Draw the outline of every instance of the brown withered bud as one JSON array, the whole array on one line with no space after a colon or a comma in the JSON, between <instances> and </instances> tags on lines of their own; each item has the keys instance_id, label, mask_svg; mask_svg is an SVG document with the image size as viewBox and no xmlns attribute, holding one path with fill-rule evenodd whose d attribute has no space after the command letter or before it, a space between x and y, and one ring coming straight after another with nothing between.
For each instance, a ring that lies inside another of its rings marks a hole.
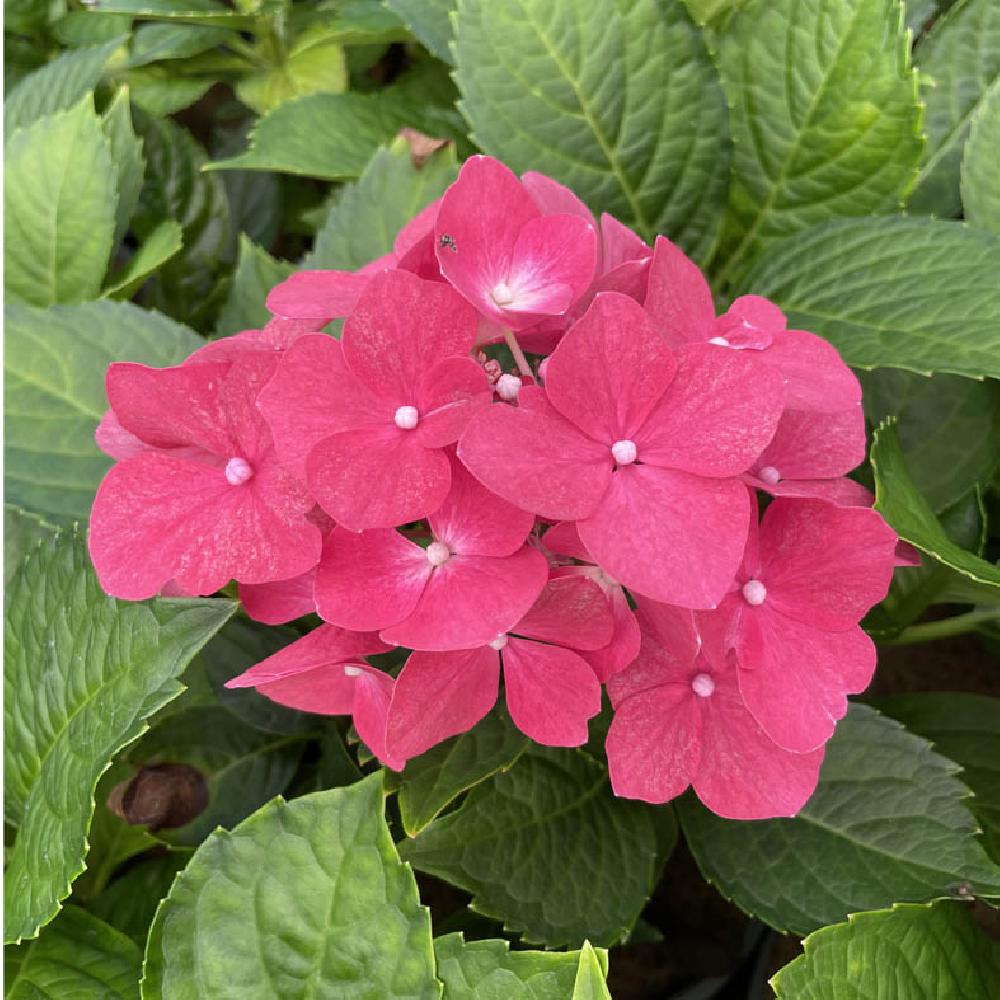
<instances>
[{"instance_id":1,"label":"brown withered bud","mask_svg":"<svg viewBox=\"0 0 1000 1000\"><path fill-rule=\"evenodd\" d=\"M198 816L208 805L208 789L204 776L195 768L185 764L162 763L142 766L134 776L119 783L112 790L107 801L108 808L128 824L148 826L152 830L176 828L186 825Z\"/></svg>"},{"instance_id":2,"label":"brown withered bud","mask_svg":"<svg viewBox=\"0 0 1000 1000\"><path fill-rule=\"evenodd\" d=\"M430 137L414 129L407 127L399 131L399 136L408 142L412 162L415 168L421 168L434 152L448 144L450 140Z\"/></svg>"}]
</instances>

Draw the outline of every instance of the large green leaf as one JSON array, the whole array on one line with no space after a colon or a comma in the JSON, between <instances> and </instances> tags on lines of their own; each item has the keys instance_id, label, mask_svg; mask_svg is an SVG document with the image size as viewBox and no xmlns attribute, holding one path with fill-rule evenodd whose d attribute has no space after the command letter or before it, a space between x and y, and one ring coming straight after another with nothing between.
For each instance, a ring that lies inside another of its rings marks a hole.
<instances>
[{"instance_id":1,"label":"large green leaf","mask_svg":"<svg viewBox=\"0 0 1000 1000\"><path fill-rule=\"evenodd\" d=\"M68 529L36 550L14 580L9 597L5 630L4 685L6 817L20 826L5 877L5 934L8 941L30 937L55 915L82 867L97 781L116 753L143 732L146 718L183 690L177 680L187 662L234 611L234 603L220 600L160 600L136 604L124 603L104 595L91 567L82 535Z\"/></svg>"},{"instance_id":2,"label":"large green leaf","mask_svg":"<svg viewBox=\"0 0 1000 1000\"><path fill-rule=\"evenodd\" d=\"M953 902L941 902L928 906L904 904L886 910L852 915L847 922L818 930L804 941L805 953L777 973L770 981L779 1000L994 1000L1000 980L1000 944L992 940L976 924L965 905Z\"/></svg>"},{"instance_id":3,"label":"large green leaf","mask_svg":"<svg viewBox=\"0 0 1000 1000\"><path fill-rule=\"evenodd\" d=\"M961 196L966 220L973 225L1000 234L1000 158L996 155L1000 145L1000 83L995 82L980 107L972 122L961 165Z\"/></svg>"},{"instance_id":4,"label":"large green leaf","mask_svg":"<svg viewBox=\"0 0 1000 1000\"><path fill-rule=\"evenodd\" d=\"M29 74L9 93L4 102L4 123L5 135L8 139L17 129L25 127L43 117L74 107L97 85L111 56L122 46L126 36L119 36L101 45L70 50L63 53L39 69Z\"/></svg>"},{"instance_id":5,"label":"large green leaf","mask_svg":"<svg viewBox=\"0 0 1000 1000\"><path fill-rule=\"evenodd\" d=\"M440 985L435 978L429 913L419 905L416 883L408 866L401 863L384 819L381 777L379 773L352 785L285 802L278 798L230 832L217 831L200 847L158 911L147 947L143 1000L210 997L214 1000L280 1000L310 996L427 1000L440 998Z\"/></svg>"},{"instance_id":6,"label":"large green leaf","mask_svg":"<svg viewBox=\"0 0 1000 1000\"><path fill-rule=\"evenodd\" d=\"M499 919L529 942L541 942L550 946L579 945L587 938L608 945L622 940L632 928L651 890L656 866L657 837L652 811L642 804L614 798L604 769L582 751L532 749L522 755L515 766L474 787L460 809L436 820L415 838L401 845L401 855L419 869L447 880L473 894L473 910Z\"/></svg>"},{"instance_id":7,"label":"large green leaf","mask_svg":"<svg viewBox=\"0 0 1000 1000\"><path fill-rule=\"evenodd\" d=\"M610 5L602 0L459 0L454 48L463 109L479 147L517 171L539 170L570 186L596 211L608 211L651 240L656 233L667 233L697 258L705 257L717 232L725 194L729 150L725 103L718 77L702 38L678 0L624 0Z\"/></svg>"},{"instance_id":8,"label":"large green leaf","mask_svg":"<svg viewBox=\"0 0 1000 1000\"><path fill-rule=\"evenodd\" d=\"M385 0L386 5L398 15L421 43L438 58L448 63L452 63L451 42L453 35L451 21L451 15L456 7L456 0Z\"/></svg>"},{"instance_id":9,"label":"large green leaf","mask_svg":"<svg viewBox=\"0 0 1000 1000\"><path fill-rule=\"evenodd\" d=\"M721 285L732 284L760 252L774 240L831 219L889 213L896 209L913 176L922 145L915 75L908 65L909 41L898 0L841 0L833 5L817 0L756 0L743 6L728 26L720 47L720 67L730 102L734 145L730 208L719 255L724 266L718 277Z\"/></svg>"},{"instance_id":10,"label":"large green leaf","mask_svg":"<svg viewBox=\"0 0 1000 1000\"><path fill-rule=\"evenodd\" d=\"M42 518L11 504L4 504L4 582L7 586L32 550L43 540L50 537L55 529Z\"/></svg>"},{"instance_id":11,"label":"large green leaf","mask_svg":"<svg viewBox=\"0 0 1000 1000\"><path fill-rule=\"evenodd\" d=\"M112 247L118 246L127 229L138 200L143 181L145 166L142 142L135 134L132 124L128 87L121 87L103 117L102 126L108 139L112 162L115 168L117 199L115 228Z\"/></svg>"},{"instance_id":12,"label":"large green leaf","mask_svg":"<svg viewBox=\"0 0 1000 1000\"><path fill-rule=\"evenodd\" d=\"M191 331L159 315L126 303L97 302L40 309L13 304L6 307L5 380L6 453L5 486L8 500L28 510L63 521L87 518L97 485L111 462L94 444L93 433L107 406L103 379L108 365L114 361L132 361L158 366L178 364L203 343Z\"/></svg>"},{"instance_id":13,"label":"large green leaf","mask_svg":"<svg viewBox=\"0 0 1000 1000\"><path fill-rule=\"evenodd\" d=\"M746 823L720 819L688 796L681 801L679 812L686 839L704 875L737 905L776 928L802 934L842 919L852 912L885 906L897 901L925 901L948 896L963 886L977 894L1000 897L1000 869L990 861L976 837L976 824L967 807L968 790L956 777L959 767L934 752L926 742L868 707L854 704L829 743L816 792L796 817Z\"/></svg>"},{"instance_id":14,"label":"large green leaf","mask_svg":"<svg viewBox=\"0 0 1000 1000\"><path fill-rule=\"evenodd\" d=\"M403 824L408 836L415 836L434 819L441 810L463 792L496 773L511 767L528 746L528 740L510 721L505 711L497 709L466 733L447 740L408 762L401 776L398 801Z\"/></svg>"},{"instance_id":15,"label":"large green leaf","mask_svg":"<svg viewBox=\"0 0 1000 1000\"><path fill-rule=\"evenodd\" d=\"M927 148L909 204L910 210L954 217L961 213L960 182L960 163L970 124L989 89L1000 77L1000 5L994 0L964 0L938 21L917 48L915 58L920 70L933 83L923 94L926 105L925 126L928 137Z\"/></svg>"},{"instance_id":16,"label":"large green leaf","mask_svg":"<svg viewBox=\"0 0 1000 1000\"><path fill-rule=\"evenodd\" d=\"M141 971L141 951L134 942L98 918L74 906L69 906L36 940L19 946L13 956L13 967L6 978L6 1000L138 1000L138 982Z\"/></svg>"},{"instance_id":17,"label":"large green leaf","mask_svg":"<svg viewBox=\"0 0 1000 1000\"><path fill-rule=\"evenodd\" d=\"M183 243L183 232L179 224L171 219L165 219L153 230L142 244L135 252L122 270L112 275L108 287L103 291L103 296L123 300L129 299L149 277L182 249Z\"/></svg>"},{"instance_id":18,"label":"large green leaf","mask_svg":"<svg viewBox=\"0 0 1000 1000\"><path fill-rule=\"evenodd\" d=\"M949 372L973 377L1000 376L1000 252L1000 237L955 222L900 217L885 219L836 222L814 228L772 246L740 287L772 299L789 315L789 325L821 334L838 348L847 363L859 368L896 367L924 373Z\"/></svg>"},{"instance_id":19,"label":"large green leaf","mask_svg":"<svg viewBox=\"0 0 1000 1000\"><path fill-rule=\"evenodd\" d=\"M413 164L408 143L401 138L376 152L357 181L343 188L316 237L314 248L303 261L303 267L354 270L391 251L398 231L424 207L442 194L457 174L454 148L449 146L438 151L419 167Z\"/></svg>"},{"instance_id":20,"label":"large green leaf","mask_svg":"<svg viewBox=\"0 0 1000 1000\"><path fill-rule=\"evenodd\" d=\"M41 118L14 134L6 144L4 205L5 219L5 291L8 299L40 306L60 302L80 302L97 297L112 247L117 199L114 169L108 142L89 96L72 109Z\"/></svg>"},{"instance_id":21,"label":"large green leaf","mask_svg":"<svg viewBox=\"0 0 1000 1000\"><path fill-rule=\"evenodd\" d=\"M963 767L961 779L972 791L974 796L968 804L983 830L984 845L993 859L1000 863L1000 699L968 693L915 693L882 698L876 703L879 710L903 723L908 730L930 741L938 751Z\"/></svg>"},{"instance_id":22,"label":"large green leaf","mask_svg":"<svg viewBox=\"0 0 1000 1000\"><path fill-rule=\"evenodd\" d=\"M459 932L437 938L434 943L438 976L444 984L444 1000L569 1000L572 996L579 966L586 958L588 974L590 955L594 956L602 983L606 974L607 958L604 951L596 952L588 945L589 953L577 951L563 952L511 951L507 942L498 940L465 941Z\"/></svg>"},{"instance_id":23,"label":"large green leaf","mask_svg":"<svg viewBox=\"0 0 1000 1000\"><path fill-rule=\"evenodd\" d=\"M871 449L871 461L876 487L876 507L900 537L935 559L981 584L1000 588L1000 568L962 548L949 538L927 501L917 490L907 469L895 424L888 420L875 431Z\"/></svg>"},{"instance_id":24,"label":"large green leaf","mask_svg":"<svg viewBox=\"0 0 1000 1000\"><path fill-rule=\"evenodd\" d=\"M865 414L874 426L890 415L898 418L898 432L907 466L917 488L937 512L949 507L976 486L987 487L1000 460L1000 384L993 380L980 381L943 374L929 378L896 369L879 369L861 373ZM957 441L964 443L961 449L954 447Z\"/></svg>"},{"instance_id":25,"label":"large green leaf","mask_svg":"<svg viewBox=\"0 0 1000 1000\"><path fill-rule=\"evenodd\" d=\"M272 288L287 278L295 270L292 264L275 259L246 236L240 234L237 263L227 299L220 311L217 321L217 332L226 335L250 329L260 329L272 318L265 304L266 296Z\"/></svg>"}]
</instances>

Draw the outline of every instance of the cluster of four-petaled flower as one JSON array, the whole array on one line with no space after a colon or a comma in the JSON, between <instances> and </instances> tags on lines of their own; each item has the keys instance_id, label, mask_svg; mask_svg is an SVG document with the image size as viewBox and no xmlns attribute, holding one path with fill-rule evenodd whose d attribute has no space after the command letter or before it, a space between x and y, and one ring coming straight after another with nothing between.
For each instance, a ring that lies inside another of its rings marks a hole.
<instances>
[{"instance_id":1,"label":"cluster of four-petaled flower","mask_svg":"<svg viewBox=\"0 0 1000 1000\"><path fill-rule=\"evenodd\" d=\"M664 802L691 784L710 809L739 819L792 814L816 784L823 745L846 708L845 696L868 685L875 649L856 623L887 589L896 541L863 488L844 476L865 456L859 384L830 345L809 333L787 330L781 311L760 297L743 297L719 318L698 268L662 236L652 248L608 215L598 224L570 191L539 174L518 179L495 160L468 160L454 185L399 233L393 253L358 272L300 272L270 293L271 324L208 345L177 368L112 365L107 381L110 410L98 431L99 444L117 460L98 492L90 525L90 549L104 589L121 598L211 593L235 578L248 614L266 623L284 622L316 610L325 623L232 682L307 711L352 715L360 737L392 768L478 722L497 702L501 673L510 717L530 738L550 746L581 745L606 685L615 712L606 743L612 782L618 794ZM481 345L504 340L547 355L538 376L500 372L475 353ZM398 646L413 650L395 679L365 659ZM337 316L347 316L340 342L317 330ZM774 496L758 527L757 490Z\"/></svg>"}]
</instances>

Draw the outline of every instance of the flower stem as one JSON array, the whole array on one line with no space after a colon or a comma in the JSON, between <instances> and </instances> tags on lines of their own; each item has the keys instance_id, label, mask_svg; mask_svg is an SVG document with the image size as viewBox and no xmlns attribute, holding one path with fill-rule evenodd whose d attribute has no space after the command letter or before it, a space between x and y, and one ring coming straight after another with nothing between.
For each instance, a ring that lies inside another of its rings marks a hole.
<instances>
[{"instance_id":1,"label":"flower stem","mask_svg":"<svg viewBox=\"0 0 1000 1000\"><path fill-rule=\"evenodd\" d=\"M519 371L523 377L534 379L534 375L530 366L512 330L504 328L503 333L506 344L510 350Z\"/></svg>"},{"instance_id":2,"label":"flower stem","mask_svg":"<svg viewBox=\"0 0 1000 1000\"><path fill-rule=\"evenodd\" d=\"M930 641L966 633L987 622L1000 620L1000 609L992 609L980 611L974 611L937 621L916 624L903 629L896 637L880 641L884 645L906 645Z\"/></svg>"}]
</instances>

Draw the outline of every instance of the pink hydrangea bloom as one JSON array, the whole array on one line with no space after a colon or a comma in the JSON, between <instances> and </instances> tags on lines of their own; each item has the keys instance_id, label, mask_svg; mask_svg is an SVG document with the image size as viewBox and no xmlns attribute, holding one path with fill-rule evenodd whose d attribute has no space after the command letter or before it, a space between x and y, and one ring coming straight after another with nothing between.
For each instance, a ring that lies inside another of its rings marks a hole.
<instances>
[{"instance_id":1,"label":"pink hydrangea bloom","mask_svg":"<svg viewBox=\"0 0 1000 1000\"><path fill-rule=\"evenodd\" d=\"M787 329L784 314L769 301L757 296L744 296L736 300L725 315L716 318L710 287L698 267L673 243L661 236L657 238L649 273L645 307L657 320L672 345L705 342L722 345L755 356L780 372L786 382L788 407L832 413L857 407L861 398L861 385L831 344L811 333Z\"/></svg>"},{"instance_id":2,"label":"pink hydrangea bloom","mask_svg":"<svg viewBox=\"0 0 1000 1000\"><path fill-rule=\"evenodd\" d=\"M309 569L319 558L321 532L307 516L314 503L303 486L278 461L269 432L255 405L260 388L272 374L278 358L271 352L248 351L229 363L192 364L159 370L136 364L113 364L107 373L107 392L117 425L144 445L111 467L97 492L90 521L89 548L104 591L124 599L138 600L154 596L171 579L184 594L210 594L232 579L252 583L292 577Z\"/></svg>"},{"instance_id":3,"label":"pink hydrangea bloom","mask_svg":"<svg viewBox=\"0 0 1000 1000\"><path fill-rule=\"evenodd\" d=\"M634 301L616 292L598 294L585 316L573 326L547 361L545 393L522 390L519 407L493 405L475 416L459 443L459 456L483 484L512 503L549 519L576 521L580 538L600 567L627 588L659 600L691 607L714 607L725 595L741 558L750 517L749 497L738 476L747 471L772 437L785 401L780 375L736 352L705 344L690 344L671 351L648 315Z\"/></svg>"},{"instance_id":4,"label":"pink hydrangea bloom","mask_svg":"<svg viewBox=\"0 0 1000 1000\"><path fill-rule=\"evenodd\" d=\"M546 216L518 177L496 159L476 155L465 162L456 181L443 196L436 222L436 252L441 273L487 320L514 330L524 330L546 316L564 314L587 290L595 274L596 236L593 225L577 211Z\"/></svg>"},{"instance_id":5,"label":"pink hydrangea bloom","mask_svg":"<svg viewBox=\"0 0 1000 1000\"><path fill-rule=\"evenodd\" d=\"M258 401L271 429L281 456L294 473L305 476L317 501L337 522L352 531L395 526L428 516L443 503L451 482L451 466L443 449L455 441L477 408L491 401L492 393L482 368L468 355L476 335L476 313L447 285L425 281L398 269L381 273L368 286L345 324L341 343L322 335L301 337L286 353L278 370Z\"/></svg>"},{"instance_id":6,"label":"pink hydrangea bloom","mask_svg":"<svg viewBox=\"0 0 1000 1000\"><path fill-rule=\"evenodd\" d=\"M452 487L443 505L428 518L432 536L425 548L392 529L374 529L355 534L338 528L329 536L316 578L315 594L319 613L328 622L359 631L380 630L384 641L421 650L455 650L483 645L513 626L533 604L545 585L549 569L542 554L524 544L534 518L486 490L452 457Z\"/></svg>"},{"instance_id":7,"label":"pink hydrangea bloom","mask_svg":"<svg viewBox=\"0 0 1000 1000\"><path fill-rule=\"evenodd\" d=\"M717 612L728 622L738 664L740 690L747 707L773 740L790 751L809 751L828 740L847 707L846 695L864 690L870 682L876 660L875 646L857 623L887 592L892 573L897 537L876 511L861 507L838 507L818 499L775 499L767 509L758 530L753 526L733 591Z\"/></svg>"},{"instance_id":8,"label":"pink hydrangea bloom","mask_svg":"<svg viewBox=\"0 0 1000 1000\"><path fill-rule=\"evenodd\" d=\"M609 681L608 690L615 712L606 742L610 776L616 795L660 804L676 797L690 785L705 806L724 818L747 820L796 815L816 788L823 749L800 754L784 751L771 740L746 708L739 692L736 667L727 651L722 619L715 613L698 613L650 603L641 607L642 647L635 663Z\"/></svg>"}]
</instances>

